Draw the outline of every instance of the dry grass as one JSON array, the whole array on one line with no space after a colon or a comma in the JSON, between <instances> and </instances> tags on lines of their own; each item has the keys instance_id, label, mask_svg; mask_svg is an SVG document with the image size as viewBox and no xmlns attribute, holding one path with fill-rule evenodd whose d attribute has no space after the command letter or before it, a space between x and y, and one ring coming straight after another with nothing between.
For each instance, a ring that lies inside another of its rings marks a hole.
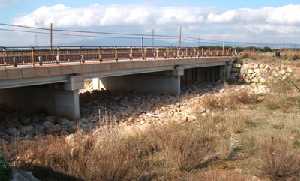
<instances>
[{"instance_id":1,"label":"dry grass","mask_svg":"<svg viewBox=\"0 0 300 181\"><path fill-rule=\"evenodd\" d=\"M207 96L203 99L202 104L205 108L212 110L222 110L235 109L239 108L242 104L252 104L257 103L260 101L256 95L249 93L249 91L245 90L241 90L239 91L233 91L226 93L222 95L211 95Z\"/></svg>"},{"instance_id":2,"label":"dry grass","mask_svg":"<svg viewBox=\"0 0 300 181\"><path fill-rule=\"evenodd\" d=\"M290 112L291 110L300 106L300 97L299 93L297 89L291 82L291 81L298 84L298 80L294 77L290 78L292 79L281 81L271 82L267 85L269 86L271 91L270 94L266 95L263 103L268 109L273 110L281 110L285 112Z\"/></svg>"},{"instance_id":3,"label":"dry grass","mask_svg":"<svg viewBox=\"0 0 300 181\"><path fill-rule=\"evenodd\" d=\"M267 139L263 142L262 149L261 147L262 154L261 158L263 162L261 169L262 175L267 176L272 180L276 181L281 180L299 180L300 178L300 154L299 150L295 150L288 140L286 140L283 138L270 138L272 139Z\"/></svg>"},{"instance_id":4,"label":"dry grass","mask_svg":"<svg viewBox=\"0 0 300 181\"><path fill-rule=\"evenodd\" d=\"M284 112L289 112L294 111L291 109L296 109L294 108L300 105L300 97L298 96L293 96L293 97L281 95L269 95L267 96L266 96L263 103L265 106L267 108L271 110L281 110Z\"/></svg>"},{"instance_id":5,"label":"dry grass","mask_svg":"<svg viewBox=\"0 0 300 181\"><path fill-rule=\"evenodd\" d=\"M244 175L240 173L232 171L220 170L208 170L210 171L202 172L193 175L188 179L191 181L229 181L249 181L253 180L254 181L256 177Z\"/></svg>"},{"instance_id":6,"label":"dry grass","mask_svg":"<svg viewBox=\"0 0 300 181\"><path fill-rule=\"evenodd\" d=\"M118 133L112 130L106 131L100 134L104 137L95 137L92 135L85 135L79 132L74 138L74 145L68 141L58 137L49 137L32 141L21 142L17 143L17 152L14 158L18 157L16 161L17 166L30 168L37 167L46 167L59 172L86 180L138 180L145 176L149 177L152 175L148 175L148 171L151 165L146 154L142 151L149 151L151 147L147 147L147 142L142 143L137 140L131 140L125 137L121 137Z\"/></svg>"},{"instance_id":7,"label":"dry grass","mask_svg":"<svg viewBox=\"0 0 300 181\"><path fill-rule=\"evenodd\" d=\"M124 135L118 130L113 128L105 130L99 130L96 136L95 135L78 133L72 139L67 141L58 137L49 137L32 141L21 141L16 144L13 149L18 151L13 155L9 156L14 159L16 166L29 168L38 167L46 167L59 172L86 180L140 180L156 178L171 178L182 173L204 168L211 164L217 160L224 159L228 153L219 148L221 144L226 146L224 139L220 139L220 133L214 130L214 125L210 122L204 119L199 122L182 124L174 123L159 128L155 127L149 131L143 132L137 132L137 134L129 136Z\"/></svg>"},{"instance_id":8,"label":"dry grass","mask_svg":"<svg viewBox=\"0 0 300 181\"><path fill-rule=\"evenodd\" d=\"M213 131L213 126L203 122L203 124L181 125L172 125L169 127L162 130L158 130L155 134L160 146L163 151L160 153L163 158L167 160L166 164L170 167L177 169L181 171L188 171L205 167L211 162L220 158L219 157L217 150L218 139L217 138L218 134Z\"/></svg>"}]
</instances>

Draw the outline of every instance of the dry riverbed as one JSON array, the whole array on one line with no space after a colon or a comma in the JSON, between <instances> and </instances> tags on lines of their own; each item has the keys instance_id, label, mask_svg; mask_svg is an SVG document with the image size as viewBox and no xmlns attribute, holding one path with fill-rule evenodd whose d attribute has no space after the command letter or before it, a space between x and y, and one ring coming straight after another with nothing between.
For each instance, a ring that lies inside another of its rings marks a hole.
<instances>
[{"instance_id":1,"label":"dry riverbed","mask_svg":"<svg viewBox=\"0 0 300 181\"><path fill-rule=\"evenodd\" d=\"M11 125L18 134L5 133L9 139L3 138L3 150L10 163L16 167L32 171L35 176L42 180L210 180L216 181L277 180L300 180L300 94L295 86L300 84L299 68L295 63L285 62L293 71L288 80L265 81L263 87L268 86L268 91L257 91L252 89L259 85L216 85L196 86L189 89L180 98L166 95L149 95L129 93L121 95L104 92L87 93L81 96L83 119L73 122L66 119L46 116L42 114L37 116L27 116L10 114L11 118L4 120L16 119L14 124L6 122L3 126ZM37 125L43 125L43 131L37 131ZM32 128L24 128L30 124ZM16 122L22 122L18 127ZM29 137L26 131L30 132Z\"/></svg>"}]
</instances>

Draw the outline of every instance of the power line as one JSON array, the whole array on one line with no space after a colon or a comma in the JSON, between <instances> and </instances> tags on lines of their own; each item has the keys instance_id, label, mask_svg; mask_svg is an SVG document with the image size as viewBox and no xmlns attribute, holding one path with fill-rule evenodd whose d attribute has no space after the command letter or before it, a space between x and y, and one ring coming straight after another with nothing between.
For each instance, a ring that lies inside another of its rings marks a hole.
<instances>
[{"instance_id":1,"label":"power line","mask_svg":"<svg viewBox=\"0 0 300 181\"><path fill-rule=\"evenodd\" d=\"M150 37L153 38L163 39L170 40L174 40L178 39L178 36L174 35L167 35L155 34L133 33L129 33L107 32L96 31L78 30L56 29L53 29L53 32L55 32L61 35L79 37L97 37L97 35L112 36L119 36L119 38L123 37L127 38L131 38L134 37L139 38L144 37L145 39ZM186 35L183 37L181 34L181 42L183 39L186 40L197 41L201 41L201 43L205 43L208 42L212 44L219 44L223 43L229 45L234 45L238 44L241 46L284 46L281 44L277 43L247 42L232 41L228 41L209 39L200 38L192 35ZM50 28L38 27L29 26L23 25L19 25L3 23L0 23L0 25L5 26L22 28L27 29L34 29L32 30L15 30L3 28L0 28L0 31L7 31L18 32L33 33L40 34L49 35ZM294 46L300 46L300 44L295 43ZM40 31L32 31L34 30L42 30ZM40 32L42 31L49 31L47 32Z\"/></svg>"},{"instance_id":2,"label":"power line","mask_svg":"<svg viewBox=\"0 0 300 181\"><path fill-rule=\"evenodd\" d=\"M30 33L41 34L45 35L49 35L49 33L37 31L25 30L8 29L5 28L0 28L0 31L13 32L17 32ZM98 36L86 35L73 34L67 33L61 33L60 35L70 36L79 37L96 37Z\"/></svg>"},{"instance_id":3,"label":"power line","mask_svg":"<svg viewBox=\"0 0 300 181\"><path fill-rule=\"evenodd\" d=\"M58 32L64 32L81 33L93 34L110 35L116 35L133 36L137 36L142 37L140 36L148 37L152 37L152 34L136 33L128 33L110 32L94 31L80 30L76 30L58 29L53 29L53 31ZM5 26L16 27L30 29L42 30L46 31L50 31L51 30L50 28L38 27L29 26L21 25L10 24L4 23L0 23L0 25ZM159 37L176 38L176 36L168 35L159 35L157 34L154 36Z\"/></svg>"}]
</instances>

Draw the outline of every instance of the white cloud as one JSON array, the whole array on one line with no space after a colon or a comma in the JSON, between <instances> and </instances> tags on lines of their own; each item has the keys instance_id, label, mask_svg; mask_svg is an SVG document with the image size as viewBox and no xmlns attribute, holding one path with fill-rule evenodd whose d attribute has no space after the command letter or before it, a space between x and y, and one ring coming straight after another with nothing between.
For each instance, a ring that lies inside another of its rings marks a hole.
<instances>
[{"instance_id":1,"label":"white cloud","mask_svg":"<svg viewBox=\"0 0 300 181\"><path fill-rule=\"evenodd\" d=\"M40 7L29 14L21 17L17 17L14 22L17 24L24 24L34 26L48 26L52 22L56 24L56 26L93 26L98 25L102 26L113 25L140 25L159 24L157 25L166 24L194 24L201 23L204 18L201 14L201 8L194 8L184 7L180 8L176 7L161 7L163 8L141 6L127 5L109 5L105 6L96 4L80 8L74 8L68 7L62 4L56 4L58 5Z\"/></svg>"},{"instance_id":2,"label":"white cloud","mask_svg":"<svg viewBox=\"0 0 300 181\"><path fill-rule=\"evenodd\" d=\"M213 13L209 13L207 17L207 22L210 23L226 23L234 21L235 18L238 17L238 12L233 10L232 10L219 14Z\"/></svg>"},{"instance_id":3,"label":"white cloud","mask_svg":"<svg viewBox=\"0 0 300 181\"><path fill-rule=\"evenodd\" d=\"M43 6L24 16L15 18L14 24L23 24L33 26L49 26L49 24L53 22L57 26L99 26L122 25L158 26L166 26L182 24L188 26L200 26L209 24L242 25L247 25L248 29L252 27L256 28L260 26L258 33L265 29L269 31L271 28L264 28L280 25L295 26L300 24L300 5L288 5L280 7L267 7L256 9L234 9L221 12L217 12L213 10L209 10L198 7L157 7L138 5L106 5L94 4L89 6L76 8L69 7L62 4L58 4L53 6ZM285 32L284 30L289 28L282 26L278 26L282 29L274 28L273 31L281 33ZM250 24L255 26L248 26Z\"/></svg>"},{"instance_id":4,"label":"white cloud","mask_svg":"<svg viewBox=\"0 0 300 181\"><path fill-rule=\"evenodd\" d=\"M91 27L120 25L124 27L137 26L142 27L142 29L148 30L154 27L157 32L161 32L174 34L177 33L177 28L179 24L184 25L184 33L201 34L202 37L217 38L229 39L253 41L263 38L265 41L280 41L275 38L286 36L295 41L299 40L298 35L300 31L300 5L294 4L278 7L265 7L253 9L249 8L234 9L223 11L215 9L209 9L201 7L183 7L179 6L167 7L160 7L141 5L108 5L94 4L83 7L71 7L61 4L50 6L43 6L26 15L15 18L13 23L18 24L22 24L32 26L49 26L50 23L54 23L56 27L81 27L86 28ZM112 30L115 31L122 31L122 29ZM270 39L264 39L266 36ZM0 0L2 2L7 0Z\"/></svg>"},{"instance_id":5,"label":"white cloud","mask_svg":"<svg viewBox=\"0 0 300 181\"><path fill-rule=\"evenodd\" d=\"M266 24L271 24L278 25L276 24L285 25L298 25L300 22L300 5L285 5L287 6L277 7L266 7L258 9L241 9L231 10L219 13L211 13L208 15L207 22L210 23L254 23L259 24L257 23Z\"/></svg>"},{"instance_id":6,"label":"white cloud","mask_svg":"<svg viewBox=\"0 0 300 181\"><path fill-rule=\"evenodd\" d=\"M74 25L79 26L104 25L126 25L131 24L146 25L151 23L160 24L167 24L172 23L179 24L197 24L205 22L208 23L244 23L246 22L257 23L280 24L295 25L300 23L300 5L288 5L280 7L267 7L256 9L235 9L222 12L211 12L198 7L150 7L139 5L104 5L96 4L79 8L74 8L66 6L62 4L58 4L53 6L43 6L26 15L15 19L15 23L31 25L47 25L51 22L53 22L59 26L70 26ZM0 0L0 2L8 2L8 0Z\"/></svg>"}]
</instances>

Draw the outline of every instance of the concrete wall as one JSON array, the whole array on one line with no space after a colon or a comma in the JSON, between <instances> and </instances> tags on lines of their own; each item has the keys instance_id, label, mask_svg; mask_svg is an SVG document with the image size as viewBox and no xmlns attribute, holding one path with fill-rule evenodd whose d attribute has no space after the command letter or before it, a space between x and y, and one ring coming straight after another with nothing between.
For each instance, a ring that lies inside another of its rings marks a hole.
<instances>
[{"instance_id":1,"label":"concrete wall","mask_svg":"<svg viewBox=\"0 0 300 181\"><path fill-rule=\"evenodd\" d=\"M178 95L180 94L181 87L180 86L180 76L173 73L173 71L167 71L163 72L146 74L139 74L124 76L119 76L102 78L101 81L105 88L105 89L113 91L131 91L142 92L161 93L165 93L169 94Z\"/></svg>"}]
</instances>

